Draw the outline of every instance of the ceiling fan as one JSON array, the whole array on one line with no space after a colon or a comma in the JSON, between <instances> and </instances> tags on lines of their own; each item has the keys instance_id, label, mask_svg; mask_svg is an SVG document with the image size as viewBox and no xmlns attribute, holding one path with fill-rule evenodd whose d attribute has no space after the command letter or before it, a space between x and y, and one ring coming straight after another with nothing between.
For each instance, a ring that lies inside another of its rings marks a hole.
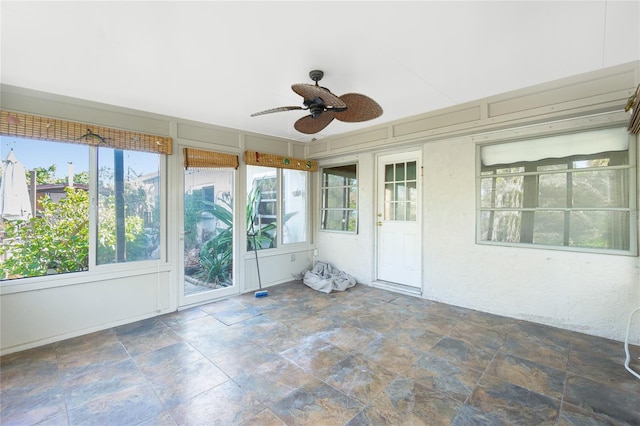
<instances>
[{"instance_id":1,"label":"ceiling fan","mask_svg":"<svg viewBox=\"0 0 640 426\"><path fill-rule=\"evenodd\" d=\"M318 85L324 74L322 70L313 70L308 74L315 84L292 84L292 90L303 98L303 106L286 106L274 108L252 114L252 117L271 113L295 110L308 110L310 114L297 120L294 125L295 129L302 133L309 134L315 134L323 129L334 119L345 122L360 122L374 119L382 115L383 110L378 103L366 95L355 93L348 93L341 96L336 96L328 89Z\"/></svg>"}]
</instances>

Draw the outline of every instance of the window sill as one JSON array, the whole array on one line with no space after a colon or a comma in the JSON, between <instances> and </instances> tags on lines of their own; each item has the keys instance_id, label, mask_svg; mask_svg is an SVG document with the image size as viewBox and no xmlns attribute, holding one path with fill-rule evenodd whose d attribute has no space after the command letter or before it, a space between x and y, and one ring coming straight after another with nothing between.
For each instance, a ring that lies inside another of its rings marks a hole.
<instances>
[{"instance_id":1,"label":"window sill","mask_svg":"<svg viewBox=\"0 0 640 426\"><path fill-rule=\"evenodd\" d=\"M129 264L115 265L104 265L97 267L92 271L84 271L78 272L8 280L0 282L0 295L4 295L24 292L45 290L52 288L93 283L103 281L107 282L111 280L136 276L162 273L171 271L171 265L167 263L151 261L152 262L138 262Z\"/></svg>"},{"instance_id":2,"label":"window sill","mask_svg":"<svg viewBox=\"0 0 640 426\"><path fill-rule=\"evenodd\" d=\"M533 249L555 251L559 251L571 253L606 255L612 255L633 257L637 257L638 255L637 251L633 250L623 250L601 249L594 249L578 247L554 246L519 243L510 243L486 241L476 241L476 245L493 246L513 248Z\"/></svg>"}]
</instances>

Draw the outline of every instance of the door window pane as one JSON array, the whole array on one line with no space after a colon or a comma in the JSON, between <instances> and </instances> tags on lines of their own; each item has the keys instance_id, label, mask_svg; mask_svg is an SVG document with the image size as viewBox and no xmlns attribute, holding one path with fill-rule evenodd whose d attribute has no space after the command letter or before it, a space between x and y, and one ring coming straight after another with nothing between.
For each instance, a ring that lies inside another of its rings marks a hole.
<instances>
[{"instance_id":1,"label":"door window pane","mask_svg":"<svg viewBox=\"0 0 640 426\"><path fill-rule=\"evenodd\" d=\"M184 171L184 277L185 281L184 290L186 296L221 288L233 286L233 230L234 218L233 207L234 171L223 169L203 169L188 169Z\"/></svg>"},{"instance_id":2,"label":"door window pane","mask_svg":"<svg viewBox=\"0 0 640 426\"><path fill-rule=\"evenodd\" d=\"M395 180L394 177L394 165L392 164L389 164L385 165L385 182L392 182Z\"/></svg>"},{"instance_id":3,"label":"door window pane","mask_svg":"<svg viewBox=\"0 0 640 426\"><path fill-rule=\"evenodd\" d=\"M416 162L414 161L412 162L408 162L407 165L407 181L416 180L417 176L416 172L417 172Z\"/></svg>"}]
</instances>

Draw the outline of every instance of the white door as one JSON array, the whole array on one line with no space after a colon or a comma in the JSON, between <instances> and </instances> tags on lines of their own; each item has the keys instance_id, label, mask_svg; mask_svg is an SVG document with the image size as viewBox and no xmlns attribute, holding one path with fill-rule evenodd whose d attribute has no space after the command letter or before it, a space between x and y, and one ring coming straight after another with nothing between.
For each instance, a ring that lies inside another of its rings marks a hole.
<instances>
[{"instance_id":1,"label":"white door","mask_svg":"<svg viewBox=\"0 0 640 426\"><path fill-rule=\"evenodd\" d=\"M377 280L421 289L421 227L420 223L421 177L420 151L378 156L378 186L376 227L377 231Z\"/></svg>"},{"instance_id":2,"label":"white door","mask_svg":"<svg viewBox=\"0 0 640 426\"><path fill-rule=\"evenodd\" d=\"M180 270L179 276L182 286L179 298L180 307L209 301L239 293L239 288L234 277L235 241L234 234L234 192L235 170L231 168L226 169L186 168L181 177L184 190L182 200L182 225L180 241L180 252L183 266Z\"/></svg>"}]
</instances>

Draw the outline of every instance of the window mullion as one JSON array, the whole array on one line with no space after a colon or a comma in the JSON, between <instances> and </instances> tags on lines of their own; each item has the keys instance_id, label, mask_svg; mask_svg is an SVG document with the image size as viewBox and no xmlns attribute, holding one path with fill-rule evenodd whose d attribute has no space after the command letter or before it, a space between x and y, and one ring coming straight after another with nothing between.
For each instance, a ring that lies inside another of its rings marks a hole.
<instances>
[{"instance_id":1,"label":"window mullion","mask_svg":"<svg viewBox=\"0 0 640 426\"><path fill-rule=\"evenodd\" d=\"M90 201L89 210L89 251L88 256L89 258L88 267L90 271L96 266L97 260L97 249L98 207L98 176L97 153L97 147L89 147L89 197Z\"/></svg>"},{"instance_id":2,"label":"window mullion","mask_svg":"<svg viewBox=\"0 0 640 426\"><path fill-rule=\"evenodd\" d=\"M573 208L573 173L571 170L573 170L573 162L569 161L567 164L567 168L570 170L566 173L566 205L567 209L564 214L564 225L563 246L570 246L571 216L571 210L568 210Z\"/></svg>"}]
</instances>

